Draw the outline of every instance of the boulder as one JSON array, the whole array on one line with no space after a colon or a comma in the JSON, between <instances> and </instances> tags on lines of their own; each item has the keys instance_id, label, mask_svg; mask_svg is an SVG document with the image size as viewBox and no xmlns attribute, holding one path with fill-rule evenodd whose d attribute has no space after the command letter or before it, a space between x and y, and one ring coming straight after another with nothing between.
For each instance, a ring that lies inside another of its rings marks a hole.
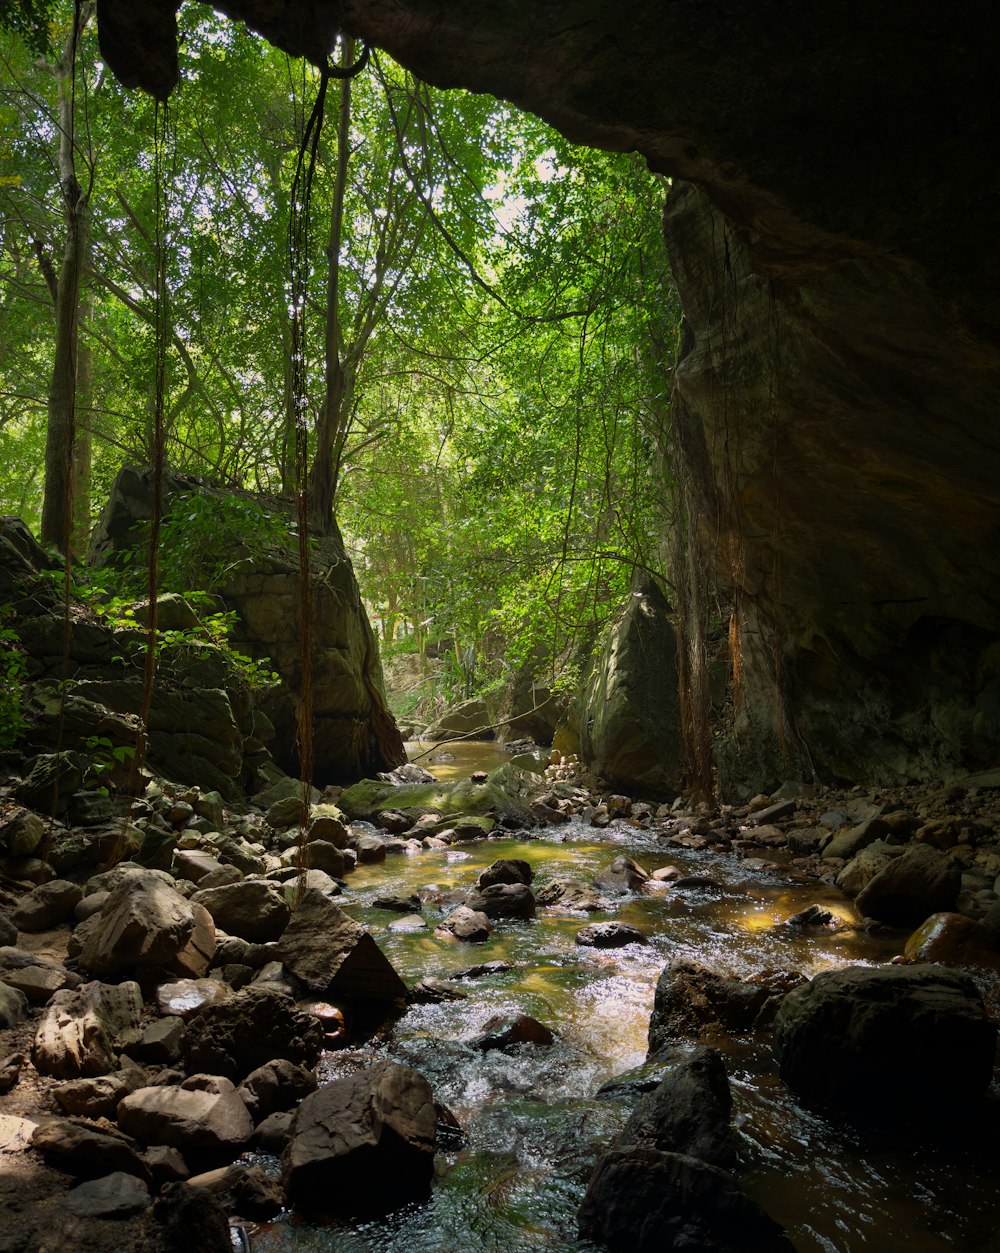
<instances>
[{"instance_id":1,"label":"boulder","mask_svg":"<svg viewBox=\"0 0 1000 1253\"><path fill-rule=\"evenodd\" d=\"M940 911L925 920L907 940L904 951L905 958L916 963L935 963L960 966L976 966L1000 971L1000 939L993 930L960 914Z\"/></svg>"},{"instance_id":2,"label":"boulder","mask_svg":"<svg viewBox=\"0 0 1000 1253\"><path fill-rule=\"evenodd\" d=\"M156 990L157 1007L161 1015L178 1017L186 1021L191 1019L209 1005L216 1005L228 1000L232 993L231 989L224 983L216 979L206 979L195 980L188 979L162 984Z\"/></svg>"},{"instance_id":3,"label":"boulder","mask_svg":"<svg viewBox=\"0 0 1000 1253\"><path fill-rule=\"evenodd\" d=\"M148 1168L137 1149L136 1143L117 1131L102 1131L91 1125L70 1119L52 1119L37 1128L32 1137L32 1146L59 1167L79 1176L93 1178L111 1171L121 1171L145 1180L149 1178Z\"/></svg>"},{"instance_id":4,"label":"boulder","mask_svg":"<svg viewBox=\"0 0 1000 1253\"><path fill-rule=\"evenodd\" d=\"M582 928L576 935L576 943L582 946L606 949L622 947L631 944L647 944L647 939L639 928L620 922L615 921L595 924Z\"/></svg>"},{"instance_id":5,"label":"boulder","mask_svg":"<svg viewBox=\"0 0 1000 1253\"><path fill-rule=\"evenodd\" d=\"M3 969L1 977L8 986L22 992L32 1004L47 1004L54 993L65 988L77 988L82 981L79 976L58 965L40 962L11 968Z\"/></svg>"},{"instance_id":6,"label":"boulder","mask_svg":"<svg viewBox=\"0 0 1000 1253\"><path fill-rule=\"evenodd\" d=\"M735 977L722 976L699 963L686 959L672 961L660 974L656 987L648 1035L649 1055L653 1057L664 1045L682 1041L698 1042L724 1034L739 1034L770 1025L779 1005L792 986L804 981L802 976L793 973L773 972L745 981Z\"/></svg>"},{"instance_id":7,"label":"boulder","mask_svg":"<svg viewBox=\"0 0 1000 1253\"><path fill-rule=\"evenodd\" d=\"M56 1103L68 1115L94 1119L104 1117L114 1119L118 1105L123 1098L146 1083L145 1072L139 1067L133 1065L102 1076L67 1081L59 1085L54 1092Z\"/></svg>"},{"instance_id":8,"label":"boulder","mask_svg":"<svg viewBox=\"0 0 1000 1253\"><path fill-rule=\"evenodd\" d=\"M317 1081L312 1072L285 1059L276 1059L258 1068L249 1074L238 1087L238 1092L256 1125L274 1113L292 1109L306 1096L317 1088Z\"/></svg>"},{"instance_id":9,"label":"boulder","mask_svg":"<svg viewBox=\"0 0 1000 1253\"><path fill-rule=\"evenodd\" d=\"M726 1069L721 1057L714 1049L696 1046L676 1049L673 1064L656 1087L641 1098L616 1141L620 1145L635 1145L684 1154L723 1168L732 1168L736 1162L736 1141L731 1125L732 1101Z\"/></svg>"},{"instance_id":10,"label":"boulder","mask_svg":"<svg viewBox=\"0 0 1000 1253\"><path fill-rule=\"evenodd\" d=\"M897 926L917 925L933 913L953 910L961 887L961 867L955 860L925 844L917 844L908 848L876 874L858 895L855 905L863 915Z\"/></svg>"},{"instance_id":11,"label":"boulder","mask_svg":"<svg viewBox=\"0 0 1000 1253\"><path fill-rule=\"evenodd\" d=\"M5 1030L13 1027L24 1021L27 1015L28 1007L28 1000L24 993L5 982L0 981L0 1030Z\"/></svg>"},{"instance_id":12,"label":"boulder","mask_svg":"<svg viewBox=\"0 0 1000 1253\"><path fill-rule=\"evenodd\" d=\"M594 881L599 889L613 896L622 895L641 891L649 877L648 873L631 858L621 854L597 874Z\"/></svg>"},{"instance_id":13,"label":"boulder","mask_svg":"<svg viewBox=\"0 0 1000 1253\"><path fill-rule=\"evenodd\" d=\"M80 966L96 975L114 975L152 967L183 976L201 977L207 969L215 948L215 928L207 911L182 896L156 871L132 870L118 880L100 913L86 923L90 930L79 956Z\"/></svg>"},{"instance_id":14,"label":"boulder","mask_svg":"<svg viewBox=\"0 0 1000 1253\"><path fill-rule=\"evenodd\" d=\"M476 884L477 889L481 891L492 884L509 884L518 883L528 885L532 883L534 873L530 863L521 859L498 859L479 874Z\"/></svg>"},{"instance_id":15,"label":"boulder","mask_svg":"<svg viewBox=\"0 0 1000 1253\"><path fill-rule=\"evenodd\" d=\"M484 942L494 930L487 914L472 909L466 906L459 906L434 929L436 934L450 935L459 940L470 942Z\"/></svg>"},{"instance_id":16,"label":"boulder","mask_svg":"<svg viewBox=\"0 0 1000 1253\"><path fill-rule=\"evenodd\" d=\"M661 793L675 791L681 775L681 745L676 637L669 616L670 610L662 591L650 578L634 583L619 621L611 627L574 714L579 731L580 756L594 774L625 790L641 789Z\"/></svg>"},{"instance_id":17,"label":"boulder","mask_svg":"<svg viewBox=\"0 0 1000 1253\"><path fill-rule=\"evenodd\" d=\"M72 919L77 905L83 898L82 889L75 883L57 879L36 887L20 900L12 915L12 921L21 931L38 932L50 929Z\"/></svg>"},{"instance_id":18,"label":"boulder","mask_svg":"<svg viewBox=\"0 0 1000 1253\"><path fill-rule=\"evenodd\" d=\"M282 934L290 918L290 908L281 889L273 884L258 880L246 880L196 892L191 901L206 908L219 929L247 940L262 942L277 940Z\"/></svg>"},{"instance_id":19,"label":"boulder","mask_svg":"<svg viewBox=\"0 0 1000 1253\"><path fill-rule=\"evenodd\" d=\"M44 820L29 809L15 809L5 814L0 821L0 851L13 857L30 857L34 855L42 843L46 832L46 825Z\"/></svg>"},{"instance_id":20,"label":"boulder","mask_svg":"<svg viewBox=\"0 0 1000 1253\"><path fill-rule=\"evenodd\" d=\"M534 889L536 905L558 908L574 912L595 912L607 909L610 903L596 891L594 887L571 875L557 875L541 883Z\"/></svg>"},{"instance_id":21,"label":"boulder","mask_svg":"<svg viewBox=\"0 0 1000 1253\"><path fill-rule=\"evenodd\" d=\"M280 941L278 949L282 962L311 992L360 1000L391 1001L406 994L405 985L371 936L334 903L315 890L311 889L304 892Z\"/></svg>"},{"instance_id":22,"label":"boulder","mask_svg":"<svg viewBox=\"0 0 1000 1253\"><path fill-rule=\"evenodd\" d=\"M177 1060L180 1056L185 1033L184 1022L178 1017L167 1017L156 1020L147 1027L138 1041L128 1049L129 1055L148 1063L169 1065Z\"/></svg>"},{"instance_id":23,"label":"boulder","mask_svg":"<svg viewBox=\"0 0 1000 1253\"><path fill-rule=\"evenodd\" d=\"M283 1160L283 1181L289 1198L301 1209L359 1215L379 1215L428 1196L433 1173L437 1118L432 1090L426 1080L415 1071L388 1061L349 1077L333 1081L305 1098L295 1115Z\"/></svg>"},{"instance_id":24,"label":"boulder","mask_svg":"<svg viewBox=\"0 0 1000 1253\"><path fill-rule=\"evenodd\" d=\"M895 965L883 968L850 968L822 973L784 998L774 1023L774 1047L782 1079L801 1096L870 1117L958 1109L982 1099L992 1077L997 1028L987 1017L980 994L969 978L936 967Z\"/></svg>"},{"instance_id":25,"label":"boulder","mask_svg":"<svg viewBox=\"0 0 1000 1253\"><path fill-rule=\"evenodd\" d=\"M145 1182L129 1173L117 1171L100 1178L83 1183L72 1189L62 1198L61 1205L77 1218L120 1218L142 1214L149 1205L151 1200L149 1189Z\"/></svg>"},{"instance_id":26,"label":"boulder","mask_svg":"<svg viewBox=\"0 0 1000 1253\"><path fill-rule=\"evenodd\" d=\"M535 898L530 888L523 882L494 882L483 888L470 893L466 902L467 907L475 912L485 913L490 919L513 918L527 919L535 915Z\"/></svg>"},{"instance_id":27,"label":"boulder","mask_svg":"<svg viewBox=\"0 0 1000 1253\"><path fill-rule=\"evenodd\" d=\"M876 840L861 851L838 873L836 880L837 887L850 897L856 897L878 873L888 866L894 856L901 855L902 849L888 844L882 840Z\"/></svg>"},{"instance_id":28,"label":"boulder","mask_svg":"<svg viewBox=\"0 0 1000 1253\"><path fill-rule=\"evenodd\" d=\"M611 1149L602 1156L591 1178L579 1214L579 1236L603 1244L614 1253L662 1253L666 1250L681 1249L699 1253L737 1253L742 1249L758 1253L794 1253L794 1247L781 1229L757 1204L746 1196L728 1173L690 1156L648 1148L629 1146Z\"/></svg>"},{"instance_id":29,"label":"boulder","mask_svg":"<svg viewBox=\"0 0 1000 1253\"><path fill-rule=\"evenodd\" d=\"M891 832L888 824L878 815L871 815L857 825L835 835L824 848L822 854L823 859L841 858L847 860L851 859L878 840Z\"/></svg>"},{"instance_id":30,"label":"boulder","mask_svg":"<svg viewBox=\"0 0 1000 1253\"><path fill-rule=\"evenodd\" d=\"M155 1227L154 1245L158 1253L190 1253L194 1250L229 1251L234 1245L226 1212L211 1193L190 1187L183 1181L165 1183L152 1207L152 1217Z\"/></svg>"},{"instance_id":31,"label":"boulder","mask_svg":"<svg viewBox=\"0 0 1000 1253\"><path fill-rule=\"evenodd\" d=\"M186 1069L225 1076L239 1082L257 1068L279 1058L310 1067L315 1063L323 1046L323 1028L316 1018L297 1009L289 996L263 985L249 985L223 1004L204 1009L187 1027L182 1046Z\"/></svg>"},{"instance_id":32,"label":"boulder","mask_svg":"<svg viewBox=\"0 0 1000 1253\"><path fill-rule=\"evenodd\" d=\"M195 1074L176 1087L144 1087L124 1098L118 1107L118 1122L123 1131L145 1144L171 1146L186 1154L218 1156L223 1153L234 1157L249 1141L253 1132L252 1120L233 1083L221 1076Z\"/></svg>"},{"instance_id":33,"label":"boulder","mask_svg":"<svg viewBox=\"0 0 1000 1253\"><path fill-rule=\"evenodd\" d=\"M32 1047L32 1060L39 1073L65 1079L72 1079L106 1074L116 1068L116 1053L139 1041L143 1002L139 987L135 982L124 982L116 986L91 981L77 989L56 992L47 1006L37 1029Z\"/></svg>"}]
</instances>

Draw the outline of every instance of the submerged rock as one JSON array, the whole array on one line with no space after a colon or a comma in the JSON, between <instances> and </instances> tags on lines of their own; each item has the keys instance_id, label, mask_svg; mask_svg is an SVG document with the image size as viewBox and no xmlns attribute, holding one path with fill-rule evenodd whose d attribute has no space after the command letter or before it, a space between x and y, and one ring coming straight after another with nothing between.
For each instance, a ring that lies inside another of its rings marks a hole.
<instances>
[{"instance_id":1,"label":"submerged rock","mask_svg":"<svg viewBox=\"0 0 1000 1253\"><path fill-rule=\"evenodd\" d=\"M631 858L621 854L597 874L594 881L599 889L612 895L621 895L641 891L649 877L648 873Z\"/></svg>"},{"instance_id":2,"label":"submerged rock","mask_svg":"<svg viewBox=\"0 0 1000 1253\"><path fill-rule=\"evenodd\" d=\"M576 936L576 943L583 946L607 949L622 947L631 944L647 944L646 936L636 927L620 922L604 922L590 925L581 929Z\"/></svg>"}]
</instances>

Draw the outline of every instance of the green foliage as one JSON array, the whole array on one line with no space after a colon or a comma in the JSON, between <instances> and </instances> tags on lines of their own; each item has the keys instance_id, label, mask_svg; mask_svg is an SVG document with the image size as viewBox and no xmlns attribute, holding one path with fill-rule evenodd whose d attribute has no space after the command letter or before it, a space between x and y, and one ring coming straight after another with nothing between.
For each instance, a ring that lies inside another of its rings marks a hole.
<instances>
[{"instance_id":1,"label":"green foliage","mask_svg":"<svg viewBox=\"0 0 1000 1253\"><path fill-rule=\"evenodd\" d=\"M22 699L22 684L27 674L26 659L16 631L8 624L13 612L10 604L0 605L0 750L12 747L18 742L25 728Z\"/></svg>"},{"instance_id":2,"label":"green foliage","mask_svg":"<svg viewBox=\"0 0 1000 1253\"><path fill-rule=\"evenodd\" d=\"M51 27L60 8L59 0L5 0L0 7L0 28L16 32L24 41L29 50L35 55L41 57L49 53L51 46Z\"/></svg>"},{"instance_id":3,"label":"green foliage","mask_svg":"<svg viewBox=\"0 0 1000 1253\"><path fill-rule=\"evenodd\" d=\"M332 85L315 178L307 308L306 412L314 425L327 399L324 358L333 342L343 368L337 511L362 587L386 642L436 655L426 684L448 697L497 688L522 664L553 681L571 676L623 596L636 565L661 571L658 549L666 481L664 450L671 362L679 314L660 235L663 185L635 156L577 149L541 122L485 95L431 90L380 53L352 87L347 162L338 157L337 114L342 88ZM316 92L316 75L205 6L185 6L180 91L172 102L161 186L166 236L168 357L164 401L168 463L224 483L288 492L294 482L288 272L289 188L299 137ZM101 61L92 23L79 49L76 98L93 168L88 221L93 241L82 342L93 355L93 387L77 418L94 438L93 490L98 504L122 462L148 463L152 440L156 249L152 100L120 88ZM37 250L57 266L64 241L56 163L58 82L15 38L0 36L0 63L10 84L0 108L0 508L36 520L42 464L52 328L51 302ZM288 540L294 528L241 497L192 496L176 502L162 525L159 560L162 590L218 589L239 565ZM106 595L104 613L128 623L128 606L146 593L146 554L140 541ZM21 0L20 14L48 14L64 32L71 10L68 0ZM341 171L346 177L338 247L331 248L331 207ZM336 292L328 291L330 258L336 259Z\"/></svg>"},{"instance_id":4,"label":"green foliage","mask_svg":"<svg viewBox=\"0 0 1000 1253\"><path fill-rule=\"evenodd\" d=\"M268 512L250 498L233 494L221 495L193 492L175 496L160 524L158 551L159 590L188 594L189 588L209 592L219 588L240 566L251 563L272 550L287 550L295 541L296 526L282 515ZM149 529L148 524L134 546L118 553L117 562L122 575L122 586L139 596L146 590Z\"/></svg>"},{"instance_id":5,"label":"green foliage","mask_svg":"<svg viewBox=\"0 0 1000 1253\"><path fill-rule=\"evenodd\" d=\"M134 746L120 745L116 747L108 737L94 735L84 738L83 747L89 755L89 764L85 778L85 784L106 795L109 791L108 783L116 770L120 770L127 766L134 760L136 751Z\"/></svg>"}]
</instances>

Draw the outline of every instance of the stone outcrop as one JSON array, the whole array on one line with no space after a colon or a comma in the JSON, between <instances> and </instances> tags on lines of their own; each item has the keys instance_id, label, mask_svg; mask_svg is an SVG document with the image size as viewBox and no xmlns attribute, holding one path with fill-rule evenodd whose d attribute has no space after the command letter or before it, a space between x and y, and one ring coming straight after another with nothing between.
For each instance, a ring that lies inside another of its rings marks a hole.
<instances>
[{"instance_id":1,"label":"stone outcrop","mask_svg":"<svg viewBox=\"0 0 1000 1253\"><path fill-rule=\"evenodd\" d=\"M595 774L612 786L655 793L674 793L681 783L681 745L677 645L666 599L657 585L648 579L633 586L619 620L610 628L575 712L580 755Z\"/></svg>"},{"instance_id":2,"label":"stone outcrop","mask_svg":"<svg viewBox=\"0 0 1000 1253\"><path fill-rule=\"evenodd\" d=\"M405 760L401 738L386 705L378 650L339 531L314 537L311 572L311 625L313 686L313 743L316 779L344 780L397 766ZM267 659L282 681L264 700L262 726L274 733L274 754L280 765L294 775L300 773L296 752L296 704L302 681L302 662L297 625L302 609L297 553L275 541L263 552L244 546L234 557L221 584L215 589L226 605L238 614L232 641L235 647L259 661ZM126 466L118 475L92 541L89 560L97 566L134 541L135 529L151 515L150 474ZM182 476L167 474L164 483L164 500L191 491L224 499L228 493ZM291 517L292 503L270 497L261 504L267 513ZM250 504L255 498L244 492L243 497Z\"/></svg>"},{"instance_id":3,"label":"stone outcrop","mask_svg":"<svg viewBox=\"0 0 1000 1253\"><path fill-rule=\"evenodd\" d=\"M137 870L123 876L89 926L87 939L80 954L80 964L86 970L98 976L147 971L153 968L182 976L203 977L215 950L215 929L211 916L203 906L187 900L154 872Z\"/></svg>"}]
</instances>

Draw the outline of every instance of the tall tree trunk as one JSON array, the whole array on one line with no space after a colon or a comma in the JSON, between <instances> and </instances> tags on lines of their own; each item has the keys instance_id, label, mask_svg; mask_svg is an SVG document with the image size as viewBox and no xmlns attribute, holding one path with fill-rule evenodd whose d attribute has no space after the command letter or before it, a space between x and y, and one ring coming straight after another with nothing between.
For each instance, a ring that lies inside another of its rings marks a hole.
<instances>
[{"instance_id":1,"label":"tall tree trunk","mask_svg":"<svg viewBox=\"0 0 1000 1253\"><path fill-rule=\"evenodd\" d=\"M344 203L350 153L351 79L341 80L337 136L337 167L327 249L327 279L325 329L325 392L317 423L316 450L310 474L310 508L312 524L319 530L328 531L332 525L334 500L336 488L335 469L343 439L345 423L353 398L353 372L347 365L340 305L340 257L343 235ZM357 43L352 37L343 37L342 61L347 66L353 62Z\"/></svg>"},{"instance_id":2,"label":"tall tree trunk","mask_svg":"<svg viewBox=\"0 0 1000 1253\"><path fill-rule=\"evenodd\" d=\"M72 517L72 551L81 555L89 544L91 504L93 387L93 350L85 334L78 338L76 402L71 477ZM81 296L79 329L83 331L93 316L93 294L88 290Z\"/></svg>"},{"instance_id":3,"label":"tall tree trunk","mask_svg":"<svg viewBox=\"0 0 1000 1253\"><path fill-rule=\"evenodd\" d=\"M74 451L81 282L87 258L88 227L87 223L88 195L78 181L75 164L74 89L76 53L79 39L94 9L90 3L78 7L76 22L57 68L60 136L58 166L66 232L61 265L55 283L55 347L49 391L41 540L63 551L72 530L72 471Z\"/></svg>"}]
</instances>

